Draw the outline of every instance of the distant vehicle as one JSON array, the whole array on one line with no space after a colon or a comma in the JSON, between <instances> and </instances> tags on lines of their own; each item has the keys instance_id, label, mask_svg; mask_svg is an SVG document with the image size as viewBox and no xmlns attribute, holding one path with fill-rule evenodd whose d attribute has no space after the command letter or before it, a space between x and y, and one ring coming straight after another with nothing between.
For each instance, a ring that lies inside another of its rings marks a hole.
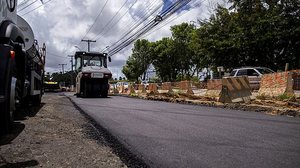
<instances>
[{"instance_id":1,"label":"distant vehicle","mask_svg":"<svg viewBox=\"0 0 300 168\"><path fill-rule=\"evenodd\" d=\"M75 53L75 62L76 70L78 73L76 79L76 95L80 97L96 97L100 96L103 97L107 97L109 88L109 85L108 80L112 77L112 73L111 72L107 67L107 54L103 53L95 52L86 52L80 51ZM110 62L110 57L109 60Z\"/></svg>"},{"instance_id":2,"label":"distant vehicle","mask_svg":"<svg viewBox=\"0 0 300 168\"><path fill-rule=\"evenodd\" d=\"M262 75L272 73L274 73L274 71L268 68L262 67L245 67L243 68L239 68L235 69L231 72L230 76L234 77L241 76L247 76L249 80L250 86L253 90L255 90L259 89L260 85L260 82Z\"/></svg>"},{"instance_id":3,"label":"distant vehicle","mask_svg":"<svg viewBox=\"0 0 300 168\"><path fill-rule=\"evenodd\" d=\"M61 89L58 82L49 81L45 81L44 84L44 91L47 92L56 92L61 91Z\"/></svg>"}]
</instances>

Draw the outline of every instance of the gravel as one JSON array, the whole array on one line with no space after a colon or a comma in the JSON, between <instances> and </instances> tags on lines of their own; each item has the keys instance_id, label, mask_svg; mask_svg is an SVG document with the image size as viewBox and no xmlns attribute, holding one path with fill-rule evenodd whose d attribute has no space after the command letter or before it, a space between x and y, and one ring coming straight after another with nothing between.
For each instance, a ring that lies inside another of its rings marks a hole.
<instances>
[{"instance_id":1,"label":"gravel","mask_svg":"<svg viewBox=\"0 0 300 168\"><path fill-rule=\"evenodd\" d=\"M42 105L38 108L32 108L22 111L28 114L23 118L19 116L19 120L14 123L13 134L0 137L0 168L9 167L97 167L110 168L127 167L127 164L122 161L123 160L114 150L106 139L101 130L97 129L93 123L79 112L66 97L57 93L51 93L43 96Z\"/></svg>"}]
</instances>

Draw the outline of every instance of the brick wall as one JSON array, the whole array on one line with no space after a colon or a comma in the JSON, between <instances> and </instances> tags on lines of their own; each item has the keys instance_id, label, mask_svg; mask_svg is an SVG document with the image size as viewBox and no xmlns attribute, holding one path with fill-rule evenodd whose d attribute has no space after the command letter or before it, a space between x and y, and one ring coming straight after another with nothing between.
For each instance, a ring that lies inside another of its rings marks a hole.
<instances>
[{"instance_id":1,"label":"brick wall","mask_svg":"<svg viewBox=\"0 0 300 168\"><path fill-rule=\"evenodd\" d=\"M150 92L154 91L152 92L157 92L158 88L157 90L157 84L153 83L150 83L148 87L148 89Z\"/></svg>"},{"instance_id":2,"label":"brick wall","mask_svg":"<svg viewBox=\"0 0 300 168\"><path fill-rule=\"evenodd\" d=\"M187 89L191 88L191 81L181 81L179 85L179 88L182 90L189 90Z\"/></svg>"},{"instance_id":3,"label":"brick wall","mask_svg":"<svg viewBox=\"0 0 300 168\"><path fill-rule=\"evenodd\" d=\"M171 88L171 82L165 82L162 84L162 88L160 89L165 90L170 90Z\"/></svg>"},{"instance_id":4,"label":"brick wall","mask_svg":"<svg viewBox=\"0 0 300 168\"><path fill-rule=\"evenodd\" d=\"M276 97L280 95L285 93L288 94L293 94L293 84L291 72L283 72L279 73L275 73L263 75L260 85L259 94L262 95L273 97Z\"/></svg>"},{"instance_id":5,"label":"brick wall","mask_svg":"<svg viewBox=\"0 0 300 168\"><path fill-rule=\"evenodd\" d=\"M210 90L221 90L222 88L222 79L215 79L211 80L208 80L207 85L207 89Z\"/></svg>"}]
</instances>

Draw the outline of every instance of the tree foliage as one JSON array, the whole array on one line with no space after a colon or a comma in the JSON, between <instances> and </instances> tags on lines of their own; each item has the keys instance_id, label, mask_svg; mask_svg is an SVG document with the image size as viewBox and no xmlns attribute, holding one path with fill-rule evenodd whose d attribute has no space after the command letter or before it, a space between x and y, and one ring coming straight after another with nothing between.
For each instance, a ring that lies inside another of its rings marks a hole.
<instances>
[{"instance_id":1,"label":"tree foliage","mask_svg":"<svg viewBox=\"0 0 300 168\"><path fill-rule=\"evenodd\" d=\"M142 76L143 74L143 79L145 78L145 74L150 64L151 59L153 52L151 52L150 42L148 40L142 39L144 40L137 40L134 45L134 47L132 50L132 54L128 59L126 62L126 63L125 67L124 65L122 71L126 78L130 80L134 80L138 81L138 78Z\"/></svg>"}]
</instances>

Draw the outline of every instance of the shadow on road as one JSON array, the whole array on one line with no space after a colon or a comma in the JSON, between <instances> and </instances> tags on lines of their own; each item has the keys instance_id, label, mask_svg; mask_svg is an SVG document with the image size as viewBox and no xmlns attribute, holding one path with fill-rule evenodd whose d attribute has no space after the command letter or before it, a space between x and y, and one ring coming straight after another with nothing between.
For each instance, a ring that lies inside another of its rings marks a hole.
<instances>
[{"instance_id":1,"label":"shadow on road","mask_svg":"<svg viewBox=\"0 0 300 168\"><path fill-rule=\"evenodd\" d=\"M0 156L0 168L22 168L31 167L39 165L39 162L35 160L30 160L21 162L11 163L7 162L4 158ZM2 162L4 163L1 163Z\"/></svg>"},{"instance_id":2,"label":"shadow on road","mask_svg":"<svg viewBox=\"0 0 300 168\"><path fill-rule=\"evenodd\" d=\"M0 146L5 145L10 143L24 130L25 126L25 125L19 122L14 122L12 128L12 132L9 134L0 136Z\"/></svg>"},{"instance_id":3,"label":"shadow on road","mask_svg":"<svg viewBox=\"0 0 300 168\"><path fill-rule=\"evenodd\" d=\"M33 107L34 106L24 108L19 110L14 113L14 119L15 121L13 122L12 129L11 133L4 135L0 135L0 146L8 144L11 142L25 129L25 125L22 123L18 121L21 121L26 120L26 117L34 117L40 110L45 104L46 103L42 103L40 104L42 105Z\"/></svg>"},{"instance_id":4,"label":"shadow on road","mask_svg":"<svg viewBox=\"0 0 300 168\"><path fill-rule=\"evenodd\" d=\"M16 112L14 118L16 120L25 120L27 116L28 117L32 117L36 116L36 115L45 104L46 103L41 103L41 105L39 106L34 106L26 107Z\"/></svg>"}]
</instances>

